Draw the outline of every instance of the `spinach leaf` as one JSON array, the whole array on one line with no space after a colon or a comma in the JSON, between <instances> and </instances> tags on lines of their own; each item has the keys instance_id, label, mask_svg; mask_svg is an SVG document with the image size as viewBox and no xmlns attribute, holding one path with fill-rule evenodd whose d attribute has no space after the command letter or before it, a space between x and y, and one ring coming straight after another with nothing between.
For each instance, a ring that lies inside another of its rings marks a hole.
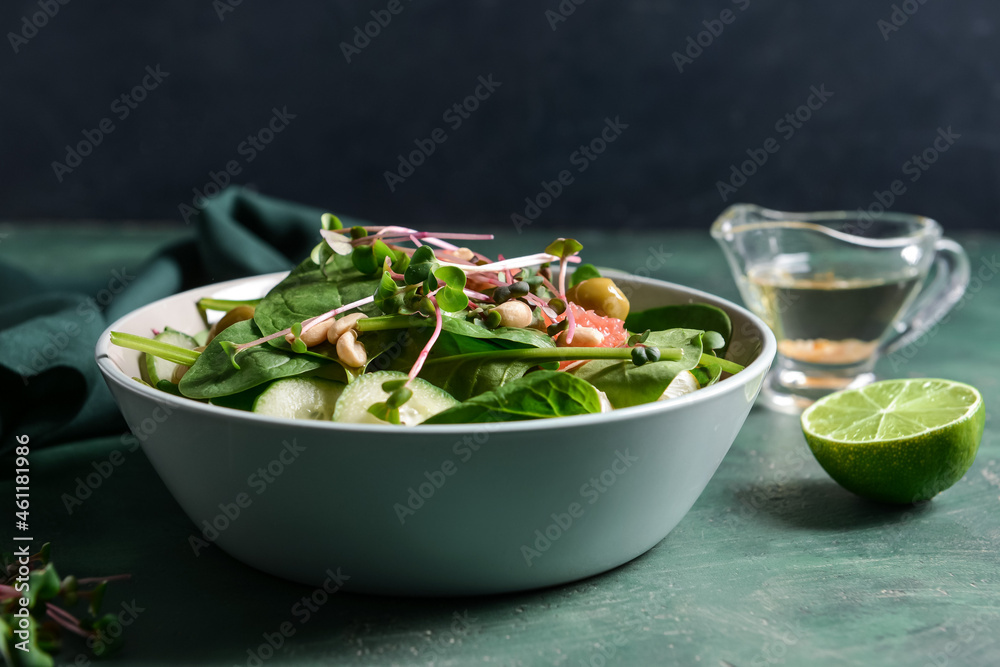
<instances>
[{"instance_id":1,"label":"spinach leaf","mask_svg":"<svg viewBox=\"0 0 1000 667\"><path fill-rule=\"evenodd\" d=\"M602 277L599 271L594 265L585 263L578 266L570 277L569 284L570 288L574 287L581 282L589 279Z\"/></svg>"},{"instance_id":2,"label":"spinach leaf","mask_svg":"<svg viewBox=\"0 0 1000 667\"><path fill-rule=\"evenodd\" d=\"M716 383L720 379L722 371L721 365L714 361L705 361L703 357L703 363L690 371L695 377L702 388Z\"/></svg>"},{"instance_id":3,"label":"spinach leaf","mask_svg":"<svg viewBox=\"0 0 1000 667\"><path fill-rule=\"evenodd\" d=\"M455 363L425 365L418 376L447 392L460 401L471 399L475 396L498 389L508 383L520 379L535 363L528 361L490 360L472 360Z\"/></svg>"},{"instance_id":4,"label":"spinach leaf","mask_svg":"<svg viewBox=\"0 0 1000 667\"><path fill-rule=\"evenodd\" d=\"M443 389L459 400L465 400L475 395L494 390L506 383L519 378L538 363L527 360L471 360L454 363L425 365L420 373L420 377ZM502 338L473 338L443 330L427 360L458 355L516 349L532 349L532 345Z\"/></svg>"},{"instance_id":5,"label":"spinach leaf","mask_svg":"<svg viewBox=\"0 0 1000 667\"><path fill-rule=\"evenodd\" d=\"M681 348L681 358L677 360L663 360L636 366L629 360L593 360L567 372L585 380L607 394L610 401L615 408L622 408L656 401L679 372L695 368L699 363L702 353L702 330L678 329L666 331L652 331L646 341L647 345L665 348Z\"/></svg>"},{"instance_id":6,"label":"spinach leaf","mask_svg":"<svg viewBox=\"0 0 1000 667\"><path fill-rule=\"evenodd\" d=\"M328 363L317 355L300 355L268 345L258 345L239 353L237 360L241 369L234 368L227 353L220 344L224 341L239 344L250 342L261 337L260 331L253 321L246 320L228 327L212 341L182 378L178 388L184 396L197 399L214 398L238 393L274 379L295 375L318 368Z\"/></svg>"},{"instance_id":7,"label":"spinach leaf","mask_svg":"<svg viewBox=\"0 0 1000 667\"><path fill-rule=\"evenodd\" d=\"M533 334L523 335L524 329L494 329L493 333L499 332L498 336L491 338L474 338L463 333L453 333L444 326L431 354L435 357L448 357L458 354L468 354L472 352L488 352L494 350L506 350L525 349L533 347L546 348L555 346L552 342L552 338L543 334L537 337ZM483 327L472 325L478 329ZM488 329L484 329L487 333L491 333ZM462 331L467 331L463 326Z\"/></svg>"},{"instance_id":8,"label":"spinach leaf","mask_svg":"<svg viewBox=\"0 0 1000 667\"><path fill-rule=\"evenodd\" d=\"M325 272L308 257L266 295L255 310L254 320L262 333L267 335L289 328L295 323L324 313L348 303L373 295L380 282L381 275L369 276L362 274L355 269L349 256L334 255L331 261L325 267ZM371 317L383 314L374 304L368 304L358 309ZM286 347L284 340L279 338L271 342L275 346Z\"/></svg>"},{"instance_id":9,"label":"spinach leaf","mask_svg":"<svg viewBox=\"0 0 1000 667\"><path fill-rule=\"evenodd\" d=\"M524 420L584 414L600 412L601 408L597 390L586 382L564 372L552 371L537 371L508 383L496 390L476 396L461 404L433 416L422 423L429 424L474 423Z\"/></svg>"},{"instance_id":10,"label":"spinach leaf","mask_svg":"<svg viewBox=\"0 0 1000 667\"><path fill-rule=\"evenodd\" d=\"M450 333L480 339L492 339L514 343L519 343L527 347L556 347L553 339L545 333L534 329L510 327L501 327L491 330L468 321L462 316L451 316L444 314L442 326L443 330ZM428 325L434 325L431 320Z\"/></svg>"},{"instance_id":11,"label":"spinach leaf","mask_svg":"<svg viewBox=\"0 0 1000 667\"><path fill-rule=\"evenodd\" d=\"M443 329L431 353L431 358L444 357L464 354L493 351L503 349L527 349L535 346L520 342L497 338L473 338L463 335L455 334Z\"/></svg>"},{"instance_id":12,"label":"spinach leaf","mask_svg":"<svg viewBox=\"0 0 1000 667\"><path fill-rule=\"evenodd\" d=\"M704 331L715 331L722 335L726 345L716 351L718 356L724 358L732 337L732 323L727 313L719 308L706 304L681 304L659 307L630 313L625 320L625 327L629 332L640 333L646 330L661 331L677 328L696 329Z\"/></svg>"}]
</instances>

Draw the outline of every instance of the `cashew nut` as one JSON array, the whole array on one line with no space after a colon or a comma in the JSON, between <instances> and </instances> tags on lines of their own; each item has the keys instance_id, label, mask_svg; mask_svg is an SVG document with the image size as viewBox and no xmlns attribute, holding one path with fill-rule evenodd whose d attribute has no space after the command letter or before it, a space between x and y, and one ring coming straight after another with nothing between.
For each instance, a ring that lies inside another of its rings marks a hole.
<instances>
[{"instance_id":1,"label":"cashew nut","mask_svg":"<svg viewBox=\"0 0 1000 667\"><path fill-rule=\"evenodd\" d=\"M560 334L557 340L557 346L562 347L598 347L603 341L605 335L598 330L590 327L580 326L576 326L573 337L570 342L566 342L566 332L564 331Z\"/></svg>"},{"instance_id":2,"label":"cashew nut","mask_svg":"<svg viewBox=\"0 0 1000 667\"><path fill-rule=\"evenodd\" d=\"M513 299L496 306L495 311L501 314L501 326L523 328L528 326L532 323L533 315L531 307L522 301Z\"/></svg>"},{"instance_id":3,"label":"cashew nut","mask_svg":"<svg viewBox=\"0 0 1000 667\"><path fill-rule=\"evenodd\" d=\"M319 323L303 331L300 336L300 340L308 347L312 347L319 344L327 339L328 331L334 323L333 317ZM294 335L290 333L285 336L286 341L290 343L294 342Z\"/></svg>"},{"instance_id":4,"label":"cashew nut","mask_svg":"<svg viewBox=\"0 0 1000 667\"><path fill-rule=\"evenodd\" d=\"M358 320L367 318L367 315L359 312L355 312L336 320L327 332L327 338L330 343L336 343L341 336L348 330L354 330Z\"/></svg>"},{"instance_id":5,"label":"cashew nut","mask_svg":"<svg viewBox=\"0 0 1000 667\"><path fill-rule=\"evenodd\" d=\"M367 362L367 352L363 344L357 340L357 334L353 329L349 329L337 338L336 348L338 357L346 366L353 368L360 368Z\"/></svg>"}]
</instances>

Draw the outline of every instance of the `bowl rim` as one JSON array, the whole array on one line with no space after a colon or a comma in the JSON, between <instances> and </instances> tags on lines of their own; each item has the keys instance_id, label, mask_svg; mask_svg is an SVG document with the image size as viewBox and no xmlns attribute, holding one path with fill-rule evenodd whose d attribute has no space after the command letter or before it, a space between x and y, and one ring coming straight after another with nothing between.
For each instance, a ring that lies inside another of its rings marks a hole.
<instances>
[{"instance_id":1,"label":"bowl rim","mask_svg":"<svg viewBox=\"0 0 1000 667\"><path fill-rule=\"evenodd\" d=\"M125 390L163 404L221 418L246 419L253 423L289 426L333 432L410 435L418 432L423 435L448 435L464 434L476 427L496 432L538 432L577 426L584 427L633 419L681 410L694 403L712 400L716 396L744 387L758 377L761 383L777 352L777 344L773 332L761 319L747 309L728 300L703 291L674 283L612 270L608 274L615 274L633 283L661 288L665 287L710 304L737 312L754 324L761 333L763 344L756 358L741 372L713 385L667 401L650 403L613 410L609 412L521 421L407 426L384 424L354 424L275 417L203 403L197 400L174 395L135 381L122 370L109 355L110 333L143 310L153 309L166 300L206 295L206 290L217 292L252 281L275 280L275 284L288 275L288 271L261 274L200 286L167 296L135 309L115 320L102 333L95 347L95 360L106 381L113 382Z\"/></svg>"}]
</instances>

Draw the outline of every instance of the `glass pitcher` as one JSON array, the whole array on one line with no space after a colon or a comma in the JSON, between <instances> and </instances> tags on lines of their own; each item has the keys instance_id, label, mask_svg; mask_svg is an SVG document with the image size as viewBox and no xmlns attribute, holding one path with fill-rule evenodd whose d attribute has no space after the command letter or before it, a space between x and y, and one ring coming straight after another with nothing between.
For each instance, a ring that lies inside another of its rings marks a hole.
<instances>
[{"instance_id":1,"label":"glass pitcher","mask_svg":"<svg viewBox=\"0 0 1000 667\"><path fill-rule=\"evenodd\" d=\"M862 386L875 380L873 369L880 355L892 353L921 337L960 300L970 279L969 259L959 244L942 236L940 224L927 217L889 212L876 216L848 211L789 213L743 204L730 207L714 223L710 232L723 249L745 303L772 328L778 341L778 356L761 392L761 401L770 408L796 415L819 397L838 390Z\"/></svg>"}]
</instances>

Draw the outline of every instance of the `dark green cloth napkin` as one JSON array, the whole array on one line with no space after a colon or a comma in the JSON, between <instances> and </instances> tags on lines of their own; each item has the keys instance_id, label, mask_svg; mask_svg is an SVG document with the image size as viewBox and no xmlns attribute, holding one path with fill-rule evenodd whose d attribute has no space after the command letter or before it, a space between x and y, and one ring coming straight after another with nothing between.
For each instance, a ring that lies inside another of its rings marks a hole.
<instances>
[{"instance_id":1,"label":"dark green cloth napkin","mask_svg":"<svg viewBox=\"0 0 1000 667\"><path fill-rule=\"evenodd\" d=\"M203 205L193 238L169 245L133 275L117 267L107 267L109 278L103 306L94 297L47 278L39 273L28 273L0 262L0 408L0 451L11 448L16 434L28 433L34 446L118 432L126 428L94 361L94 348L101 333L118 318L143 305L182 290L213 282L293 268L318 241L322 210L267 197L245 188L230 188ZM358 224L345 219L345 224Z\"/></svg>"}]
</instances>

